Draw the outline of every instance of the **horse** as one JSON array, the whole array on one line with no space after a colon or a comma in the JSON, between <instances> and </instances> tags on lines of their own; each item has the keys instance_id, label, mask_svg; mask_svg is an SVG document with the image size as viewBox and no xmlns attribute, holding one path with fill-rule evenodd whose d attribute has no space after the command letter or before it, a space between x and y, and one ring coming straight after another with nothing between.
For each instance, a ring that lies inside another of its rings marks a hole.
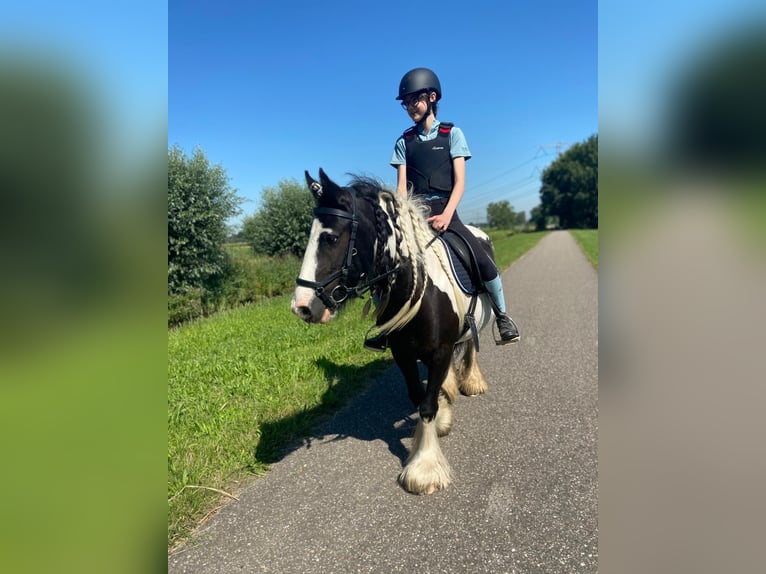
<instances>
[{"instance_id":1,"label":"horse","mask_svg":"<svg viewBox=\"0 0 766 574\"><path fill-rule=\"evenodd\" d=\"M452 481L452 472L437 439L448 434L453 425L452 406L459 393L472 397L487 392L487 382L476 360L477 333L492 319L492 306L487 293L479 293L474 299L459 288L451 271L446 248L427 222L428 207L415 197L404 198L371 178L355 176L348 186L342 187L333 182L320 167L318 182L305 172L306 182L316 202L309 238L291 305L292 312L308 323L328 323L347 299L370 292L370 300L375 302L374 314L377 330L388 337L388 345L406 383L409 398L419 414L411 452L397 480L406 491L416 494L429 494L448 487ZM494 260L494 252L488 236L476 228L471 229ZM428 369L426 385L421 381L418 360ZM476 330L469 328L466 311L470 308Z\"/></svg>"}]
</instances>

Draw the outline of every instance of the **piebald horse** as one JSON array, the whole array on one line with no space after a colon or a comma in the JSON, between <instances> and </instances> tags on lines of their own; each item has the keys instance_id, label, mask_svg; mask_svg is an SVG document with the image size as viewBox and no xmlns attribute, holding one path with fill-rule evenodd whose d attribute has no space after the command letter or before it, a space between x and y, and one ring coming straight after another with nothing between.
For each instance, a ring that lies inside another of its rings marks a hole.
<instances>
[{"instance_id":1,"label":"piebald horse","mask_svg":"<svg viewBox=\"0 0 766 574\"><path fill-rule=\"evenodd\" d=\"M470 309L478 331L492 318L492 307L487 293L480 294L472 307L470 297L457 286L443 245L427 222L428 208L415 198L405 199L368 178L355 177L348 187L337 186L320 168L318 182L306 172L306 182L317 202L309 238L292 303L292 312L308 323L328 323L346 299L369 291L375 304L374 315L378 332L386 334L394 358L404 377L410 399L420 414L411 451L398 480L405 490L419 494L428 494L448 486L452 479L451 469L440 447L438 437L448 435L452 426L452 404L460 392L471 397L487 391L487 383L477 363L474 336L467 324L466 311ZM493 250L488 237L476 228L475 233L492 256ZM427 368L427 383L421 382L418 361Z\"/></svg>"}]
</instances>

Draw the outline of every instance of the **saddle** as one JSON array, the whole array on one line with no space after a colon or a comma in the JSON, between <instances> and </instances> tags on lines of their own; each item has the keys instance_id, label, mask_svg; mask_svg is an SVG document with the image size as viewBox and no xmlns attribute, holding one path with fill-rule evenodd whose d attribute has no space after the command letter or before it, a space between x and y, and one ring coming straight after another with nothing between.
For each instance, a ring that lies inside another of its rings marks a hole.
<instances>
[{"instance_id":1,"label":"saddle","mask_svg":"<svg viewBox=\"0 0 766 574\"><path fill-rule=\"evenodd\" d=\"M451 269L458 285L461 290L468 295L472 295L480 293L484 291L483 285L474 253L467 241L458 232L448 229L445 233L439 236L439 240L443 243L446 249Z\"/></svg>"},{"instance_id":2,"label":"saddle","mask_svg":"<svg viewBox=\"0 0 766 574\"><path fill-rule=\"evenodd\" d=\"M468 241L460 233L448 228L442 235L438 236L439 240L443 243L446 249L451 269L458 285L462 291L471 296L471 302L465 316L466 330L470 329L477 353L479 349L478 329L475 322L474 313L478 296L487 291L481 278L476 257Z\"/></svg>"}]
</instances>

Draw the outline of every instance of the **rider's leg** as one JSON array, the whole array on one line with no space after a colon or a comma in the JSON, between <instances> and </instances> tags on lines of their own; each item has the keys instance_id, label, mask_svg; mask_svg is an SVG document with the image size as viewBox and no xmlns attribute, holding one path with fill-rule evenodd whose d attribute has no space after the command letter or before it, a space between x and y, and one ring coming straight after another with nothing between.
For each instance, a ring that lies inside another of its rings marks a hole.
<instances>
[{"instance_id":1,"label":"rider's leg","mask_svg":"<svg viewBox=\"0 0 766 574\"><path fill-rule=\"evenodd\" d=\"M499 274L494 277L496 278L484 282L485 287L489 293L497 309L501 313L506 313L506 307L504 297L502 282Z\"/></svg>"},{"instance_id":2,"label":"rider's leg","mask_svg":"<svg viewBox=\"0 0 766 574\"><path fill-rule=\"evenodd\" d=\"M487 290L496 306L496 314L497 312L496 322L500 336L500 340L497 344L504 344L513 343L519 341L520 335L517 327L512 319L506 312L502 283L499 273L495 278L484 283Z\"/></svg>"},{"instance_id":3,"label":"rider's leg","mask_svg":"<svg viewBox=\"0 0 766 574\"><path fill-rule=\"evenodd\" d=\"M482 280L495 305L496 311L496 322L500 336L498 344L502 345L519 341L520 337L518 329L511 317L507 314L501 279L495 263L492 258L482 246L479 241L462 223L456 213L450 225L450 229L454 229L469 242L476 258Z\"/></svg>"}]
</instances>

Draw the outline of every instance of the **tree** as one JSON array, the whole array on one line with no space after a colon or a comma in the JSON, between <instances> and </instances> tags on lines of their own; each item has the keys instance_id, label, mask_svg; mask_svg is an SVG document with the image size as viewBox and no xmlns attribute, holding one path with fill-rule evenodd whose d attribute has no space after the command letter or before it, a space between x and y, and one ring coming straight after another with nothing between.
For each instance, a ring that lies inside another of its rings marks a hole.
<instances>
[{"instance_id":1,"label":"tree","mask_svg":"<svg viewBox=\"0 0 766 574\"><path fill-rule=\"evenodd\" d=\"M766 154L766 112L764 106L766 99L766 82L763 77L766 64L766 38L760 25L745 25L737 34L726 35L701 52L685 70L681 70L671 86L667 118L669 144L662 149L663 156L688 168L733 172L762 171Z\"/></svg>"},{"instance_id":2,"label":"tree","mask_svg":"<svg viewBox=\"0 0 766 574\"><path fill-rule=\"evenodd\" d=\"M526 214L524 211L519 211L521 212L516 213L515 218L514 225L519 228L523 229L525 226L527 221Z\"/></svg>"},{"instance_id":3,"label":"tree","mask_svg":"<svg viewBox=\"0 0 766 574\"><path fill-rule=\"evenodd\" d=\"M556 159L543 172L540 193L542 214L547 217L556 216L563 228L598 228L598 135L592 135L586 141L574 145Z\"/></svg>"},{"instance_id":4,"label":"tree","mask_svg":"<svg viewBox=\"0 0 766 574\"><path fill-rule=\"evenodd\" d=\"M238 207L241 201L236 195L236 191L229 186L229 178L221 165L211 166L203 151L198 147L190 158L176 144L168 150L168 292L172 294L185 292L191 288L204 287L208 281L214 280L224 272L226 261L223 245L227 235L226 220L239 212Z\"/></svg>"},{"instance_id":5,"label":"tree","mask_svg":"<svg viewBox=\"0 0 766 574\"><path fill-rule=\"evenodd\" d=\"M539 205L532 208L530 212L530 222L534 223L536 231L541 231L545 229L546 225L546 217L542 210L542 206Z\"/></svg>"},{"instance_id":6,"label":"tree","mask_svg":"<svg viewBox=\"0 0 766 574\"><path fill-rule=\"evenodd\" d=\"M277 188L270 187L264 188L261 198L262 206L253 216L244 219L243 233L256 253L271 256L291 254L301 257L306 247L313 218L314 199L306 187L293 178L279 181Z\"/></svg>"},{"instance_id":7,"label":"tree","mask_svg":"<svg viewBox=\"0 0 766 574\"><path fill-rule=\"evenodd\" d=\"M515 221L516 216L511 205L506 199L502 201L488 204L487 209L487 221L489 226L495 228L508 229L512 228Z\"/></svg>"}]
</instances>

